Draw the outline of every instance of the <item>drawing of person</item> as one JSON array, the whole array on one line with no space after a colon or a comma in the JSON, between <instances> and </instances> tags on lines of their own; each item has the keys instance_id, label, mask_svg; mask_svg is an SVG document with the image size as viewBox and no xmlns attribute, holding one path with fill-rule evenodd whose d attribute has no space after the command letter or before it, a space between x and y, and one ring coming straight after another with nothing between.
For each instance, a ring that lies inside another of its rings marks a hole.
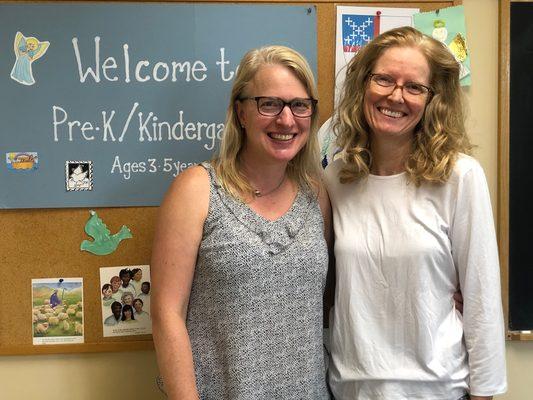
<instances>
[{"instance_id":1,"label":"drawing of person","mask_svg":"<svg viewBox=\"0 0 533 400\"><path fill-rule=\"evenodd\" d=\"M122 304L126 305L133 306L133 304L134 296L132 292L126 291L127 292L123 292L122 299L121 297Z\"/></svg>"},{"instance_id":2,"label":"drawing of person","mask_svg":"<svg viewBox=\"0 0 533 400\"><path fill-rule=\"evenodd\" d=\"M107 307L111 305L116 300L112 297L113 293L111 284L107 283L102 286L102 296L103 294L102 300L102 304Z\"/></svg>"},{"instance_id":3,"label":"drawing of person","mask_svg":"<svg viewBox=\"0 0 533 400\"><path fill-rule=\"evenodd\" d=\"M134 288L136 293L140 293L141 291L141 284L142 284L141 280L143 276L142 269L138 268L133 268L130 273L132 279L131 279L130 283Z\"/></svg>"},{"instance_id":4,"label":"drawing of person","mask_svg":"<svg viewBox=\"0 0 533 400\"><path fill-rule=\"evenodd\" d=\"M121 285L119 289L122 293L129 292L130 292L134 295L135 297L137 293L134 286L131 284L132 272L130 269L126 268L120 270L119 275L121 281Z\"/></svg>"},{"instance_id":5,"label":"drawing of person","mask_svg":"<svg viewBox=\"0 0 533 400\"><path fill-rule=\"evenodd\" d=\"M122 313L122 304L118 302L114 302L111 306L112 315L111 315L104 320L104 325L111 326L116 325L120 322Z\"/></svg>"},{"instance_id":6,"label":"drawing of person","mask_svg":"<svg viewBox=\"0 0 533 400\"><path fill-rule=\"evenodd\" d=\"M58 296L58 290L56 289L55 288L51 296L50 297L50 306L53 308L62 303Z\"/></svg>"},{"instance_id":7,"label":"drawing of person","mask_svg":"<svg viewBox=\"0 0 533 400\"><path fill-rule=\"evenodd\" d=\"M122 282L119 276L113 276L110 280L110 282L112 290L112 296L115 300L120 302L121 300L122 292L119 290Z\"/></svg>"},{"instance_id":8,"label":"drawing of person","mask_svg":"<svg viewBox=\"0 0 533 400\"><path fill-rule=\"evenodd\" d=\"M146 281L142 283L141 288L141 293L137 294L137 298L142 300L144 305L144 309L150 312L150 282Z\"/></svg>"},{"instance_id":9,"label":"drawing of person","mask_svg":"<svg viewBox=\"0 0 533 400\"><path fill-rule=\"evenodd\" d=\"M32 63L44 55L48 48L50 43L47 41L42 42L34 37L30 37L26 38L21 32L17 32L14 42L14 49L16 60L10 75L13 80L25 85L33 85L35 82L32 71Z\"/></svg>"},{"instance_id":10,"label":"drawing of person","mask_svg":"<svg viewBox=\"0 0 533 400\"><path fill-rule=\"evenodd\" d=\"M143 301L138 298L133 301L133 312L136 320L137 320L142 323L147 323L150 321L150 317L148 313L147 312L143 310Z\"/></svg>"},{"instance_id":11,"label":"drawing of person","mask_svg":"<svg viewBox=\"0 0 533 400\"><path fill-rule=\"evenodd\" d=\"M122 314L121 321L119 321L119 324L137 323L133 311L133 307L130 305L124 305L122 309Z\"/></svg>"}]
</instances>

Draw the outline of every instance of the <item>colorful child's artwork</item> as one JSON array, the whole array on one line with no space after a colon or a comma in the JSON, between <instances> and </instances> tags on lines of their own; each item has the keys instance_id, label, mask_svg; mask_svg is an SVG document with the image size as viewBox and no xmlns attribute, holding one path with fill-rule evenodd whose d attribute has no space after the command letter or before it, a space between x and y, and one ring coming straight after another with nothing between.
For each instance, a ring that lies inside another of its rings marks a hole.
<instances>
[{"instance_id":1,"label":"colorful child's artwork","mask_svg":"<svg viewBox=\"0 0 533 400\"><path fill-rule=\"evenodd\" d=\"M338 96L338 92L342 86L345 74L344 70L346 66L353 57L359 50L376 36L386 31L397 27L413 25L412 16L420 10L416 8L394 8L372 7L342 6L337 6L336 52L336 66L335 70L336 76L335 100Z\"/></svg>"},{"instance_id":2,"label":"colorful child's artwork","mask_svg":"<svg viewBox=\"0 0 533 400\"><path fill-rule=\"evenodd\" d=\"M429 35L445 44L449 49L461 66L460 75L460 82L462 86L469 86L471 82L470 57L466 37L466 28L463 5L440 9L435 11L420 13L414 16L414 26L423 33Z\"/></svg>"},{"instance_id":3,"label":"colorful child's artwork","mask_svg":"<svg viewBox=\"0 0 533 400\"><path fill-rule=\"evenodd\" d=\"M47 278L45 279L32 279L32 333L34 345L84 343L83 289L83 278Z\"/></svg>"},{"instance_id":4,"label":"colorful child's artwork","mask_svg":"<svg viewBox=\"0 0 533 400\"><path fill-rule=\"evenodd\" d=\"M17 32L14 41L14 51L16 58L10 75L12 79L24 85L33 85L35 82L32 69L32 63L41 57L45 54L50 44L48 41L41 41L34 37L25 37L21 32Z\"/></svg>"},{"instance_id":5,"label":"colorful child's artwork","mask_svg":"<svg viewBox=\"0 0 533 400\"><path fill-rule=\"evenodd\" d=\"M14 171L25 171L36 170L38 167L38 152L7 152L6 155L6 164L8 169Z\"/></svg>"},{"instance_id":6,"label":"colorful child's artwork","mask_svg":"<svg viewBox=\"0 0 533 400\"><path fill-rule=\"evenodd\" d=\"M103 335L105 337L151 334L152 330L150 311L150 272L149 265L106 267L100 268L100 282Z\"/></svg>"}]
</instances>

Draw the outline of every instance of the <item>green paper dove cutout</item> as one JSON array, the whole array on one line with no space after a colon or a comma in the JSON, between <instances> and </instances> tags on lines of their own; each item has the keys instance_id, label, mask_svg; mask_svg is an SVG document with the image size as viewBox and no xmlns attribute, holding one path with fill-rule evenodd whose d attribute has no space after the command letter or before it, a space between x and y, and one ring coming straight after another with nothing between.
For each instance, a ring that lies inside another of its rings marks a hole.
<instances>
[{"instance_id":1,"label":"green paper dove cutout","mask_svg":"<svg viewBox=\"0 0 533 400\"><path fill-rule=\"evenodd\" d=\"M120 241L124 239L132 238L132 234L127 226L123 225L118 233L111 235L111 232L99 217L95 211L90 210L91 217L90 217L85 226L85 232L94 239L93 241L85 240L81 243L80 249L87 251L96 255L107 255L115 251Z\"/></svg>"}]
</instances>

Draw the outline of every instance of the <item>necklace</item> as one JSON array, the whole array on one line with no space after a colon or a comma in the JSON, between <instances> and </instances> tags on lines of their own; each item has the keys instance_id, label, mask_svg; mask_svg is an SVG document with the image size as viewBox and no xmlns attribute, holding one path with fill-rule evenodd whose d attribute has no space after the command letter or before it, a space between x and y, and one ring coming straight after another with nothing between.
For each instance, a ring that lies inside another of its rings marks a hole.
<instances>
[{"instance_id":1,"label":"necklace","mask_svg":"<svg viewBox=\"0 0 533 400\"><path fill-rule=\"evenodd\" d=\"M278 185L271 190L265 193L262 192L258 189L253 189L254 196L257 197L263 197L271 194L278 190L282 185L284 182L286 178L286 174L284 174Z\"/></svg>"}]
</instances>

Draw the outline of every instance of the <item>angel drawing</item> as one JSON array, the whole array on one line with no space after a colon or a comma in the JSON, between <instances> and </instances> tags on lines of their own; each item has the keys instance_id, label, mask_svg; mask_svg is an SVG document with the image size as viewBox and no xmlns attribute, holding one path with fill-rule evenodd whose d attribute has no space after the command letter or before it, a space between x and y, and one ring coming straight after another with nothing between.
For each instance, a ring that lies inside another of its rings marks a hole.
<instances>
[{"instance_id":1,"label":"angel drawing","mask_svg":"<svg viewBox=\"0 0 533 400\"><path fill-rule=\"evenodd\" d=\"M16 60L10 75L13 80L25 85L33 85L35 82L32 71L32 63L44 55L48 48L50 43L47 41L40 41L34 37L25 37L21 32L17 32L14 41L14 49Z\"/></svg>"}]
</instances>

